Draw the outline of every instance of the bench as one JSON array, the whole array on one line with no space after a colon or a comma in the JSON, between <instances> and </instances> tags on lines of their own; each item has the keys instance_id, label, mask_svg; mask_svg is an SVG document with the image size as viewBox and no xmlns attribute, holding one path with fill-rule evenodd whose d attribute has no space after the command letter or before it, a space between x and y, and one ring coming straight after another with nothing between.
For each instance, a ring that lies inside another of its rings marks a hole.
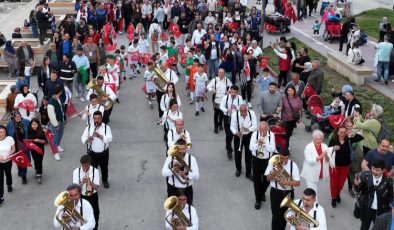
<instances>
[{"instance_id":1,"label":"bench","mask_svg":"<svg viewBox=\"0 0 394 230\"><path fill-rule=\"evenodd\" d=\"M327 65L341 75L346 77L351 82L357 85L361 85L364 84L365 78L373 75L373 70L366 66L362 65L355 65L347 62L347 56L340 52L336 51L337 52L331 52L327 53Z\"/></svg>"}]
</instances>

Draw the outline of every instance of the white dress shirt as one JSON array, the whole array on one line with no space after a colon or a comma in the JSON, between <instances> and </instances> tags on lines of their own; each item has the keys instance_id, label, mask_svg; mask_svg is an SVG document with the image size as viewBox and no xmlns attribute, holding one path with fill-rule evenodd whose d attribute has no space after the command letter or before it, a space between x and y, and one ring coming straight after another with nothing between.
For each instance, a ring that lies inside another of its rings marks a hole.
<instances>
[{"instance_id":1,"label":"white dress shirt","mask_svg":"<svg viewBox=\"0 0 394 230\"><path fill-rule=\"evenodd\" d=\"M169 108L169 104L171 100L172 98L173 100L172 96L167 95L169 94L165 94L161 97L160 106L161 110L164 111L168 110ZM181 101L179 96L177 93L176 98L178 106L179 108L181 105Z\"/></svg>"},{"instance_id":2,"label":"white dress shirt","mask_svg":"<svg viewBox=\"0 0 394 230\"><path fill-rule=\"evenodd\" d=\"M184 128L180 134L177 133L176 128L175 129L171 129L167 134L167 140L168 138L167 144L169 148L174 145L177 140L178 140L181 135L181 134L185 134L186 139L186 143L191 143L190 133L186 130Z\"/></svg>"},{"instance_id":3,"label":"white dress shirt","mask_svg":"<svg viewBox=\"0 0 394 230\"><path fill-rule=\"evenodd\" d=\"M104 114L104 106L101 106L103 105L97 103L94 107L92 104L90 104L85 107L85 111L88 111L89 116L84 112L82 115L82 120L86 120L87 125L94 124L93 116L94 112L99 111L103 114L102 115Z\"/></svg>"},{"instance_id":4,"label":"white dress shirt","mask_svg":"<svg viewBox=\"0 0 394 230\"><path fill-rule=\"evenodd\" d=\"M202 43L202 37L207 33L206 30L202 29L201 30L200 32L197 28L196 31L195 29L192 35L192 40L191 40L193 45L201 45Z\"/></svg>"},{"instance_id":5,"label":"white dress shirt","mask_svg":"<svg viewBox=\"0 0 394 230\"><path fill-rule=\"evenodd\" d=\"M241 96L239 95L238 95L234 98L232 98L229 94L225 96L224 96L221 101L220 104L220 108L226 116L231 116L231 114L228 114L228 109L230 109L233 105L235 106L235 110L232 110L231 113L233 114L237 111L239 110L239 106L242 104L244 104L244 102Z\"/></svg>"},{"instance_id":6,"label":"white dress shirt","mask_svg":"<svg viewBox=\"0 0 394 230\"><path fill-rule=\"evenodd\" d=\"M377 200L377 196L376 191L374 192L373 201L371 205L371 209L376 210L378 209L377 204L378 204ZM375 187L379 185L382 180L382 176L381 174L379 178L375 178L373 175L373 182Z\"/></svg>"},{"instance_id":7,"label":"white dress shirt","mask_svg":"<svg viewBox=\"0 0 394 230\"><path fill-rule=\"evenodd\" d=\"M300 181L300 176L298 167L296 163L291 160L288 160L287 164L283 166L285 171L292 177L292 181ZM273 189L274 188L281 190L286 190L278 183L274 180L274 179L270 181L270 185ZM269 163L264 174L266 176L270 174L273 169L273 165ZM291 162L293 165L293 169L291 173L291 170Z\"/></svg>"},{"instance_id":8,"label":"white dress shirt","mask_svg":"<svg viewBox=\"0 0 394 230\"><path fill-rule=\"evenodd\" d=\"M175 121L178 119L182 119L183 117L182 113L178 110L174 112L170 111L172 110L166 110L168 111L164 111L162 118L161 125L164 125L166 128L170 129L174 129L175 127Z\"/></svg>"},{"instance_id":9,"label":"white dress shirt","mask_svg":"<svg viewBox=\"0 0 394 230\"><path fill-rule=\"evenodd\" d=\"M228 90L232 85L231 81L224 77L222 81L219 77L215 77L215 78L211 80L207 86L207 88L210 92L215 91L215 97L214 101L215 103L220 104L222 100L222 98L226 95Z\"/></svg>"},{"instance_id":10,"label":"white dress shirt","mask_svg":"<svg viewBox=\"0 0 394 230\"><path fill-rule=\"evenodd\" d=\"M244 118L243 118L238 110L237 112L232 114L231 119L230 129L234 135L243 128L247 128L249 131L246 133L241 133L245 135L250 133L256 131L257 127L257 123L256 118L254 111L251 111L249 110Z\"/></svg>"},{"instance_id":11,"label":"white dress shirt","mask_svg":"<svg viewBox=\"0 0 394 230\"><path fill-rule=\"evenodd\" d=\"M93 230L96 224L93 212L93 208L92 207L88 201L84 199L80 199L75 207L75 210L79 212L82 216L85 221L85 223L83 226L78 220L75 224L71 222L70 225L72 227L79 227L80 230ZM57 209L56 213L54 217L53 222L55 228L62 228L61 224L55 219L58 215L62 210L64 208L63 205L59 205ZM82 202L82 214L80 213L81 207L81 200ZM59 215L61 217L62 214Z\"/></svg>"},{"instance_id":12,"label":"white dress shirt","mask_svg":"<svg viewBox=\"0 0 394 230\"><path fill-rule=\"evenodd\" d=\"M113 137L112 136L111 128L107 125L103 123L97 128L96 132L103 136L102 140L97 137L93 137L93 139L92 143L88 144L88 148L92 150L93 152L97 153L101 153L108 149L109 145L112 141ZM81 138L82 143L85 144L89 137L92 136L96 128L95 125L90 125L86 127L84 132Z\"/></svg>"},{"instance_id":13,"label":"white dress shirt","mask_svg":"<svg viewBox=\"0 0 394 230\"><path fill-rule=\"evenodd\" d=\"M31 121L31 120L34 116L35 115L35 111L31 112L29 112L29 116L27 116L27 110L23 108L18 107L19 104L26 100L30 100L33 102L34 106L34 109L37 104L37 101L35 96L31 93L29 93L25 96L22 95L22 93L18 93L16 97L14 103L14 108L17 108L21 115L23 119L27 119L27 120Z\"/></svg>"},{"instance_id":14,"label":"white dress shirt","mask_svg":"<svg viewBox=\"0 0 394 230\"><path fill-rule=\"evenodd\" d=\"M170 169L169 166L171 167L170 163L173 159L173 157L169 156L167 157L162 169L162 174L164 177L168 177L168 183L173 186L177 188L185 188L189 186L193 185L193 182L198 180L199 178L199 170L198 165L194 156L190 155L190 163L189 160L189 155L190 154L186 153L183 159L189 167L190 169L188 175L187 175L190 180L191 181L187 184L182 184L173 173Z\"/></svg>"},{"instance_id":15,"label":"white dress shirt","mask_svg":"<svg viewBox=\"0 0 394 230\"><path fill-rule=\"evenodd\" d=\"M265 137L263 137L259 131L260 130L255 130L257 131L254 131L251 137L250 142L249 148L251 151L253 156L256 156L257 152L258 148L259 150L259 145L258 140L264 138L265 143L265 145L263 148L264 157L260 159L268 159L273 155L276 150L275 137L273 133L269 131Z\"/></svg>"},{"instance_id":16,"label":"white dress shirt","mask_svg":"<svg viewBox=\"0 0 394 230\"><path fill-rule=\"evenodd\" d=\"M81 184L86 173L83 169L82 166L80 166L73 171L73 183L78 184L81 186L81 194L85 194L86 192L86 186L82 186L82 184ZM98 169L92 166L91 165L87 173L91 181L98 186L100 186L100 174ZM96 190L91 191L96 194L97 190Z\"/></svg>"},{"instance_id":17,"label":"white dress shirt","mask_svg":"<svg viewBox=\"0 0 394 230\"><path fill-rule=\"evenodd\" d=\"M196 210L192 205L186 204L184 209L182 211L185 216L191 221L192 225L192 226L185 228L188 230L198 230L198 216ZM167 211L166 214L166 219L171 222L171 219L173 216L171 211ZM167 221L166 220L165 225L167 230L173 230L173 228L169 225Z\"/></svg>"},{"instance_id":18,"label":"white dress shirt","mask_svg":"<svg viewBox=\"0 0 394 230\"><path fill-rule=\"evenodd\" d=\"M305 227L309 227L310 230L327 230L325 213L324 208L320 205L316 203L315 203L313 207L308 213L312 218L316 217L315 219L318 223L319 221L319 227L314 227L313 223ZM303 210L305 211L303 207L304 207L304 205L302 201L301 204L299 199L294 201L295 204L300 204L299 207ZM291 211L290 210L287 214L287 217L294 215L295 214ZM291 225L290 230L294 230L296 229L293 225L292 227Z\"/></svg>"},{"instance_id":19,"label":"white dress shirt","mask_svg":"<svg viewBox=\"0 0 394 230\"><path fill-rule=\"evenodd\" d=\"M170 82L171 82L175 83L173 84L176 85L179 79L178 78L177 74L171 69L169 67L165 73L164 71L164 75L166 79ZM165 88L166 90L166 87Z\"/></svg>"},{"instance_id":20,"label":"white dress shirt","mask_svg":"<svg viewBox=\"0 0 394 230\"><path fill-rule=\"evenodd\" d=\"M116 95L111 88L111 87L108 86L104 84L101 87L101 88L109 97L112 101L115 101L117 97ZM90 99L90 95L93 93L97 94L99 96L98 92L97 92L93 89L91 87L91 90L90 88L86 97L86 100L89 100Z\"/></svg>"}]
</instances>

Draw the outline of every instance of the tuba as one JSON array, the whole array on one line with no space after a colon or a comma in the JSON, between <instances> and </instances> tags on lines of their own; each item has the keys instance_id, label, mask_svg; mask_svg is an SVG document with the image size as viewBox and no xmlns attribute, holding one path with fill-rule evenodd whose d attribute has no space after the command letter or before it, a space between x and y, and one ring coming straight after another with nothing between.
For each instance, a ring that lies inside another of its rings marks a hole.
<instances>
[{"instance_id":1,"label":"tuba","mask_svg":"<svg viewBox=\"0 0 394 230\"><path fill-rule=\"evenodd\" d=\"M155 84L159 91L164 92L166 92L165 87L169 82L166 77L165 77L163 72L155 65L153 65L148 69L154 72L153 81L154 85Z\"/></svg>"},{"instance_id":2,"label":"tuba","mask_svg":"<svg viewBox=\"0 0 394 230\"><path fill-rule=\"evenodd\" d=\"M71 202L69 198L69 193L66 191L62 191L56 198L54 202L54 204L57 208L59 205L63 205L63 209L57 214L56 219L62 226L65 230L70 230L71 228L70 223L76 224L79 221L82 226L85 222L85 221L82 216L79 212L75 210L75 203Z\"/></svg>"},{"instance_id":3,"label":"tuba","mask_svg":"<svg viewBox=\"0 0 394 230\"><path fill-rule=\"evenodd\" d=\"M284 217L287 222L291 225L296 226L302 225L304 226L308 226L311 224L315 225L315 227L319 227L319 222L317 221L304 211L296 204L293 201L290 197L289 193L282 201L280 205L281 209L283 207L288 207L289 209L285 212ZM295 214L292 216L287 216L290 211L291 211Z\"/></svg>"},{"instance_id":4,"label":"tuba","mask_svg":"<svg viewBox=\"0 0 394 230\"><path fill-rule=\"evenodd\" d=\"M191 227L192 225L191 221L186 217L178 203L178 199L176 196L172 196L168 198L167 198L164 203L164 209L171 212L166 216L166 220L172 227L174 230L180 224L182 224L188 227ZM169 218L171 215L173 216L169 221Z\"/></svg>"},{"instance_id":5,"label":"tuba","mask_svg":"<svg viewBox=\"0 0 394 230\"><path fill-rule=\"evenodd\" d=\"M293 180L292 179L290 175L288 173L284 168L280 160L280 156L279 155L275 155L270 158L269 163L273 165L273 168L276 172L274 179L278 182L282 179L289 181ZM291 188L291 186L286 185L281 187L285 188L283 189L290 190Z\"/></svg>"},{"instance_id":6,"label":"tuba","mask_svg":"<svg viewBox=\"0 0 394 230\"><path fill-rule=\"evenodd\" d=\"M177 145L172 145L167 152L168 156L174 157L176 161L173 165L173 167L171 167L171 163L168 165L169 169L173 172L174 176L183 184L187 184L190 182L190 178L189 178L186 176L182 176L178 173L181 171L187 170L188 171L192 171L188 165L187 165L182 156L179 152L179 149Z\"/></svg>"},{"instance_id":7,"label":"tuba","mask_svg":"<svg viewBox=\"0 0 394 230\"><path fill-rule=\"evenodd\" d=\"M104 110L108 110L112 108L114 104L113 100L109 98L109 95L108 95L102 90L100 86L97 85L95 80L93 79L88 83L87 87L91 89L92 89L97 92L99 98L99 102L104 108ZM107 99L104 99L104 97L107 97Z\"/></svg>"}]
</instances>

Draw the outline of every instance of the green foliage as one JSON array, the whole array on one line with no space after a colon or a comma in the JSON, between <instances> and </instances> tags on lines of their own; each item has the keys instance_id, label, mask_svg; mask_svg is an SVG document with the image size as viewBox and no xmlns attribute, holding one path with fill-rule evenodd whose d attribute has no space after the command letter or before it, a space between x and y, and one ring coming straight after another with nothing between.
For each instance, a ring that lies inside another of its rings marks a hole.
<instances>
[{"instance_id":1,"label":"green foliage","mask_svg":"<svg viewBox=\"0 0 394 230\"><path fill-rule=\"evenodd\" d=\"M394 22L394 11L390 9L382 8L377 8L371 10L365 11L355 16L356 18L356 24L358 24L362 30L364 30L368 35L369 36L378 39L379 37L379 24L384 16L388 17L390 23L393 24Z\"/></svg>"}]
</instances>

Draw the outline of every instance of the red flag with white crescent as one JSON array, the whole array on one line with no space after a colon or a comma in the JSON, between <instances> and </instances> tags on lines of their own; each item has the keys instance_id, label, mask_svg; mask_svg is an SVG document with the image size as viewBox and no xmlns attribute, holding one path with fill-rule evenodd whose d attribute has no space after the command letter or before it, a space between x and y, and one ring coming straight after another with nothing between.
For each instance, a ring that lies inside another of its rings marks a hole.
<instances>
[{"instance_id":1,"label":"red flag with white crescent","mask_svg":"<svg viewBox=\"0 0 394 230\"><path fill-rule=\"evenodd\" d=\"M45 134L50 145L52 153L54 154L58 153L58 149L56 145L53 142L53 134L49 129L46 133L45 131Z\"/></svg>"},{"instance_id":2,"label":"red flag with white crescent","mask_svg":"<svg viewBox=\"0 0 394 230\"><path fill-rule=\"evenodd\" d=\"M262 68L266 68L268 65L268 61L269 57L268 56L264 56L260 58L259 63L259 67Z\"/></svg>"},{"instance_id":3,"label":"red flag with white crescent","mask_svg":"<svg viewBox=\"0 0 394 230\"><path fill-rule=\"evenodd\" d=\"M32 165L30 161L27 157L25 153L22 150L9 156L9 160L10 159L15 162L15 164L19 167L23 168L32 167Z\"/></svg>"},{"instance_id":4,"label":"red flag with white crescent","mask_svg":"<svg viewBox=\"0 0 394 230\"><path fill-rule=\"evenodd\" d=\"M18 104L18 107L21 108L22 108L30 112L34 112L34 102L32 101L33 100L27 99L23 101Z\"/></svg>"},{"instance_id":5,"label":"red flag with white crescent","mask_svg":"<svg viewBox=\"0 0 394 230\"><path fill-rule=\"evenodd\" d=\"M70 117L77 113L77 111L75 107L71 101L70 99L67 106L66 114L69 118Z\"/></svg>"},{"instance_id":6,"label":"red flag with white crescent","mask_svg":"<svg viewBox=\"0 0 394 230\"><path fill-rule=\"evenodd\" d=\"M117 87L115 82L104 82L104 84L111 88L111 89L115 94L116 92Z\"/></svg>"},{"instance_id":7,"label":"red flag with white crescent","mask_svg":"<svg viewBox=\"0 0 394 230\"><path fill-rule=\"evenodd\" d=\"M304 91L303 94L307 97L311 97L309 96L315 95L317 94L313 88L311 87L309 83L308 82L305 88L304 87Z\"/></svg>"},{"instance_id":8,"label":"red flag with white crescent","mask_svg":"<svg viewBox=\"0 0 394 230\"><path fill-rule=\"evenodd\" d=\"M162 32L160 36L161 36L161 40L166 41L168 38L166 33Z\"/></svg>"},{"instance_id":9,"label":"red flag with white crescent","mask_svg":"<svg viewBox=\"0 0 394 230\"><path fill-rule=\"evenodd\" d=\"M24 139L23 142L26 146L28 149L33 150L39 154L42 155L44 154L41 148L40 148L35 144L33 140L29 139Z\"/></svg>"},{"instance_id":10,"label":"red flag with white crescent","mask_svg":"<svg viewBox=\"0 0 394 230\"><path fill-rule=\"evenodd\" d=\"M175 56L172 56L168 58L167 62L169 66L172 65L176 64L177 62L177 60Z\"/></svg>"},{"instance_id":11,"label":"red flag with white crescent","mask_svg":"<svg viewBox=\"0 0 394 230\"><path fill-rule=\"evenodd\" d=\"M134 62L138 62L139 60L139 56L140 56L138 52L133 52L135 53L131 53L130 56L130 60Z\"/></svg>"},{"instance_id":12,"label":"red flag with white crescent","mask_svg":"<svg viewBox=\"0 0 394 230\"><path fill-rule=\"evenodd\" d=\"M179 55L183 55L184 53L184 47L182 45L178 45L177 49L178 47L178 51Z\"/></svg>"},{"instance_id":13,"label":"red flag with white crescent","mask_svg":"<svg viewBox=\"0 0 394 230\"><path fill-rule=\"evenodd\" d=\"M141 60L142 65L143 64L147 64L149 61L151 57L151 54L149 53L144 53L143 55L142 53Z\"/></svg>"},{"instance_id":14,"label":"red flag with white crescent","mask_svg":"<svg viewBox=\"0 0 394 230\"><path fill-rule=\"evenodd\" d=\"M105 48L107 52L113 52L117 47L117 43L115 43L112 45L105 46L107 47Z\"/></svg>"},{"instance_id":15,"label":"red flag with white crescent","mask_svg":"<svg viewBox=\"0 0 394 230\"><path fill-rule=\"evenodd\" d=\"M182 33L180 31L179 25L178 25L173 22L169 25L168 30L172 32L173 32L176 38L179 38L180 37Z\"/></svg>"},{"instance_id":16,"label":"red flag with white crescent","mask_svg":"<svg viewBox=\"0 0 394 230\"><path fill-rule=\"evenodd\" d=\"M135 27L134 29L133 23L130 23L126 30L128 34L134 35L132 34L134 34Z\"/></svg>"},{"instance_id":17,"label":"red flag with white crescent","mask_svg":"<svg viewBox=\"0 0 394 230\"><path fill-rule=\"evenodd\" d=\"M250 69L248 61L246 61L248 60L244 61L244 73L246 77L250 77Z\"/></svg>"},{"instance_id":18,"label":"red flag with white crescent","mask_svg":"<svg viewBox=\"0 0 394 230\"><path fill-rule=\"evenodd\" d=\"M228 26L231 30L236 31L238 29L239 23L237 22L230 22L229 21Z\"/></svg>"},{"instance_id":19,"label":"red flag with white crescent","mask_svg":"<svg viewBox=\"0 0 394 230\"><path fill-rule=\"evenodd\" d=\"M346 118L346 116L344 115L332 115L328 116L328 119L331 126L335 129L339 127L343 122Z\"/></svg>"},{"instance_id":20,"label":"red flag with white crescent","mask_svg":"<svg viewBox=\"0 0 394 230\"><path fill-rule=\"evenodd\" d=\"M181 65L185 65L187 61L187 58L185 54L184 54L180 56L180 63Z\"/></svg>"}]
</instances>

